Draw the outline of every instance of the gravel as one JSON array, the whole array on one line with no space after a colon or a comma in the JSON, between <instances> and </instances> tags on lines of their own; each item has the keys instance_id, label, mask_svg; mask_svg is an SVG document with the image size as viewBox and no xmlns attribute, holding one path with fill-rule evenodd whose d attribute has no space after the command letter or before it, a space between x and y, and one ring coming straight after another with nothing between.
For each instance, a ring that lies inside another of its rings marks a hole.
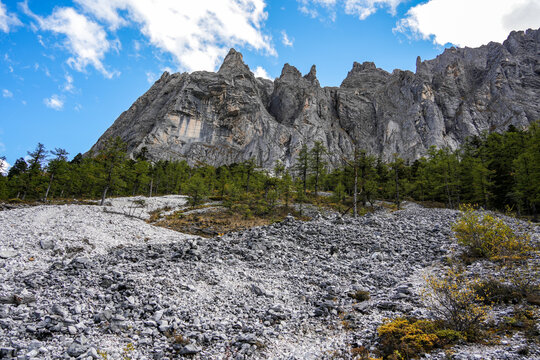
<instances>
[{"instance_id":1,"label":"gravel","mask_svg":"<svg viewBox=\"0 0 540 360\"><path fill-rule=\"evenodd\" d=\"M385 318L400 316L424 316L428 314L419 295L426 274L440 270L444 260L456 247L451 237L450 224L457 218L457 212L443 209L425 209L415 206L391 213L381 212L354 219L328 214L304 223L289 217L283 222L211 239L195 237L152 226L139 219L104 212L99 206L68 205L64 206L40 206L0 212L0 358L41 359L101 359L105 353L109 359L174 359L182 357L200 359L297 359L346 358L351 345L373 348L377 345L376 330ZM459 346L454 349L454 359L539 359L540 350L521 336L514 336L498 346ZM359 290L370 292L370 300L357 302L352 295ZM437 351L428 356L432 359L444 359L446 355ZM525 345L529 355L519 355Z\"/></svg>"}]
</instances>

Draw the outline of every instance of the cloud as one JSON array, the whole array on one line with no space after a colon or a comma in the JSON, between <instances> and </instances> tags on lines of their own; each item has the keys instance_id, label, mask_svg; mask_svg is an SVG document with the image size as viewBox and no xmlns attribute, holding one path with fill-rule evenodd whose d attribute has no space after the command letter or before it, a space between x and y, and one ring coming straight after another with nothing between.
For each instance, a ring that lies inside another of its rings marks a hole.
<instances>
[{"instance_id":1,"label":"cloud","mask_svg":"<svg viewBox=\"0 0 540 360\"><path fill-rule=\"evenodd\" d=\"M376 12L380 8L384 7L389 9L389 12L393 15L395 15L397 6L405 0L345 0L345 11L347 14L354 15L358 16L361 21L365 19Z\"/></svg>"},{"instance_id":2,"label":"cloud","mask_svg":"<svg viewBox=\"0 0 540 360\"><path fill-rule=\"evenodd\" d=\"M259 77L267 79L273 80L270 76L265 69L260 66L258 66L253 73L255 77Z\"/></svg>"},{"instance_id":3,"label":"cloud","mask_svg":"<svg viewBox=\"0 0 540 360\"><path fill-rule=\"evenodd\" d=\"M262 28L267 17L265 10L266 5L264 0L198 0L193 2L179 1L106 0L76 0L83 10L108 25L110 29L118 29L124 26L137 26L153 45L166 53L170 53L181 67L190 71L199 70L215 70L230 47L247 46L271 55L277 55L271 43L271 38L263 33Z\"/></svg>"},{"instance_id":4,"label":"cloud","mask_svg":"<svg viewBox=\"0 0 540 360\"><path fill-rule=\"evenodd\" d=\"M282 30L281 32L282 38L282 42L285 46L292 47L293 45L294 39L290 40L285 30Z\"/></svg>"},{"instance_id":5,"label":"cloud","mask_svg":"<svg viewBox=\"0 0 540 360\"><path fill-rule=\"evenodd\" d=\"M0 31L7 33L9 32L11 27L18 26L22 25L22 24L15 14L9 13L8 13L5 5L0 1Z\"/></svg>"},{"instance_id":6,"label":"cloud","mask_svg":"<svg viewBox=\"0 0 540 360\"><path fill-rule=\"evenodd\" d=\"M387 8L392 15L396 15L396 9L399 4L408 0L297 0L300 4L299 9L301 12L314 18L319 16L319 12L316 8L318 7L328 12L331 20L335 22L336 16L336 6L342 6L346 14L358 16L360 20L363 20L376 12L381 8Z\"/></svg>"},{"instance_id":7,"label":"cloud","mask_svg":"<svg viewBox=\"0 0 540 360\"><path fill-rule=\"evenodd\" d=\"M11 166L8 162L3 159L0 158L0 173L5 176L7 176L8 172L8 171Z\"/></svg>"},{"instance_id":8,"label":"cloud","mask_svg":"<svg viewBox=\"0 0 540 360\"><path fill-rule=\"evenodd\" d=\"M26 2L21 4L24 12L29 16L36 20L41 30L48 31L65 36L64 47L73 55L66 61L70 66L78 71L85 71L86 67L91 65L109 79L117 73L108 71L103 64L104 57L107 52L115 47L107 38L107 34L100 25L69 7L59 8L55 8L52 14L45 18L32 13Z\"/></svg>"},{"instance_id":9,"label":"cloud","mask_svg":"<svg viewBox=\"0 0 540 360\"><path fill-rule=\"evenodd\" d=\"M449 43L459 46L477 47L492 41L503 42L511 30L524 30L528 28L535 28L539 27L540 11L540 5L537 0L491 0L488 5L484 0L431 0L411 8L407 13L406 17L400 20L394 29L395 32L401 32L413 37L427 40L431 39L435 44L444 45Z\"/></svg>"},{"instance_id":10,"label":"cloud","mask_svg":"<svg viewBox=\"0 0 540 360\"><path fill-rule=\"evenodd\" d=\"M156 74L152 72L146 72L147 82L150 84L152 84L159 79L159 75Z\"/></svg>"},{"instance_id":11,"label":"cloud","mask_svg":"<svg viewBox=\"0 0 540 360\"><path fill-rule=\"evenodd\" d=\"M2 92L2 96L5 98L11 98L13 97L13 93L7 89L3 89Z\"/></svg>"},{"instance_id":12,"label":"cloud","mask_svg":"<svg viewBox=\"0 0 540 360\"><path fill-rule=\"evenodd\" d=\"M53 95L49 98L45 98L44 100L44 104L48 107L50 108L58 111L63 109L64 103L63 99L61 99L57 94Z\"/></svg>"},{"instance_id":13,"label":"cloud","mask_svg":"<svg viewBox=\"0 0 540 360\"><path fill-rule=\"evenodd\" d=\"M63 88L64 91L71 92L75 89L74 88L73 82L74 82L73 78L70 74L66 74L65 77L66 82L64 83Z\"/></svg>"}]
</instances>

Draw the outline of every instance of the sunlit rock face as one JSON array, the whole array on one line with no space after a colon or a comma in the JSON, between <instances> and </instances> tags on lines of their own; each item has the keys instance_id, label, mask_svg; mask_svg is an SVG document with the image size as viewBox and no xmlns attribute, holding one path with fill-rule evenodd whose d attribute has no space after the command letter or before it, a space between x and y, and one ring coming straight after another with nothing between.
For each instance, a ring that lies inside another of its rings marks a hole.
<instances>
[{"instance_id":1,"label":"sunlit rock face","mask_svg":"<svg viewBox=\"0 0 540 360\"><path fill-rule=\"evenodd\" d=\"M278 159L289 165L294 163L302 145L320 141L329 149L329 161L336 166L352 153L355 144L373 154L387 160L397 153L406 159L413 160L425 154L430 146L457 148L468 137L487 132L506 130L510 124L523 129L540 118L540 30L529 30L525 32L512 32L503 44L493 43L477 48L449 48L433 60L423 61L418 57L416 73L398 70L388 73L369 62L355 63L340 87L320 87L314 65L304 77L294 66L285 63L280 77L272 81L255 77L243 60L241 54L231 49L218 72L166 73L124 113L117 119L92 148L96 152L110 136L120 136L128 145L131 156L146 146L151 160L186 160L192 164L203 163L218 165L242 161L254 157L262 167L272 167Z\"/></svg>"}]
</instances>

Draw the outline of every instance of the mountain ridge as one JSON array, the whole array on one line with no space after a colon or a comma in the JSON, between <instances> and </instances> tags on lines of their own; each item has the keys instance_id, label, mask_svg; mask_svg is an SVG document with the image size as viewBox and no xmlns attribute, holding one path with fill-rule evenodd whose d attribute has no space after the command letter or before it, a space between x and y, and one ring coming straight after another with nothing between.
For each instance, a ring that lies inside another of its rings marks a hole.
<instances>
[{"instance_id":1,"label":"mountain ridge","mask_svg":"<svg viewBox=\"0 0 540 360\"><path fill-rule=\"evenodd\" d=\"M355 63L339 87L321 87L316 75L315 64L305 76L293 66L285 64L279 77L273 81L256 77L243 61L242 54L231 48L218 72L165 73L102 135L91 150L98 151L109 137L119 136L128 144L128 152L131 156L146 147L151 160L186 160L192 164L201 162L217 165L239 162L254 157L261 166L269 168L278 160L293 166L301 146L319 140L328 148L330 163L338 165L343 158L351 155L356 145L372 154L389 160L395 152L407 160L414 160L425 154L430 146L457 148L469 136L479 135L484 131L503 131L510 125L526 129L531 122L540 119L540 30L511 32L502 44L492 42L477 48L449 48L435 58L423 61L417 57L416 73L397 69L390 73L378 68L371 62Z\"/></svg>"}]
</instances>

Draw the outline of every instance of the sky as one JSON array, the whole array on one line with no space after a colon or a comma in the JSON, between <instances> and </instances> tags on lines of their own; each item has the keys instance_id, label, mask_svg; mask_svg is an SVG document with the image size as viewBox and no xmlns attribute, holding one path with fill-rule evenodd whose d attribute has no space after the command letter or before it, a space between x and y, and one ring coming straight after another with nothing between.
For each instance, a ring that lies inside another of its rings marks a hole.
<instances>
[{"instance_id":1,"label":"sky","mask_svg":"<svg viewBox=\"0 0 540 360\"><path fill-rule=\"evenodd\" d=\"M64 148L73 156L87 151L113 122L165 72L216 71L230 48L242 52L245 62L256 75L273 79L279 76L284 63L289 63L306 74L314 63L317 67L317 76L322 86L339 86L354 62L373 61L379 67L390 72L394 69L415 70L416 58L432 59L449 46L474 47L494 41L503 42L512 30L523 30L540 27L540 0L224 0L0 0L0 156L5 156L8 166L34 149L38 142L44 143L47 149Z\"/></svg>"}]
</instances>

